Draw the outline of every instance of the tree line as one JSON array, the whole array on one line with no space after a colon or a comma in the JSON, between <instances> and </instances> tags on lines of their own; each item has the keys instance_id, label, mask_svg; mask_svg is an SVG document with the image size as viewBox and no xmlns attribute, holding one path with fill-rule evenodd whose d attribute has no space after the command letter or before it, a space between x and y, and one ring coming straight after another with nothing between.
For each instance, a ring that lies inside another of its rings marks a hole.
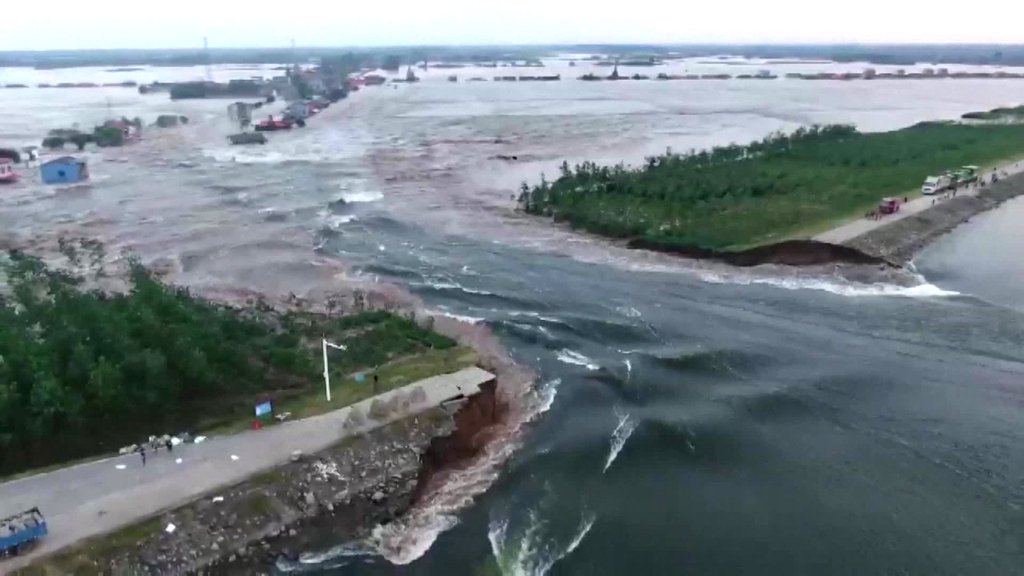
<instances>
[{"instance_id":1,"label":"tree line","mask_svg":"<svg viewBox=\"0 0 1024 576\"><path fill-rule=\"evenodd\" d=\"M859 213L876 205L884 195L905 195L918 188L926 176L966 164L985 164L1024 152L1024 125L965 125L949 123L923 123L901 130L882 133L862 133L847 125L810 126L787 133L778 132L746 145L737 144L648 157L641 166L601 166L589 161L571 166L563 162L558 178L551 182L543 177L537 185L523 184L518 198L520 208L530 214L549 217L587 231L617 238L646 238L665 243L713 249L739 248L779 240L810 226Z\"/></svg>"},{"instance_id":2,"label":"tree line","mask_svg":"<svg viewBox=\"0 0 1024 576\"><path fill-rule=\"evenodd\" d=\"M62 242L62 251L68 258L67 266L55 267L34 256L11 250L0 258L0 474L110 451L152 435L193 429L208 421L251 413L253 402L265 395L311 390L321 385L320 335L345 343L349 349L332 362L332 370L340 375L385 363L396 357L433 348L446 349L456 344L450 339L417 325L412 319L381 311L324 315L301 311L277 311L261 300L240 308L196 298L187 289L164 284L136 260L129 263L126 292L110 293L91 286L102 274L102 247L94 243Z\"/></svg>"}]
</instances>

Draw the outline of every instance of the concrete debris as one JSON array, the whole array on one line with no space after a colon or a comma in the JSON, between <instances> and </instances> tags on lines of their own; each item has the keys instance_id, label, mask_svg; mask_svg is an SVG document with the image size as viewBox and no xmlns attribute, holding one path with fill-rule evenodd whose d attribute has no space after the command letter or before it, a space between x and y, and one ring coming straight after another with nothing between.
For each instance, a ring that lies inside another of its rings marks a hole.
<instances>
[{"instance_id":1,"label":"concrete debris","mask_svg":"<svg viewBox=\"0 0 1024 576\"><path fill-rule=\"evenodd\" d=\"M317 461L313 465L313 470L314 474L319 480L324 481L331 479L344 480L340 472L339 473L337 462L330 460L324 460L322 459Z\"/></svg>"}]
</instances>

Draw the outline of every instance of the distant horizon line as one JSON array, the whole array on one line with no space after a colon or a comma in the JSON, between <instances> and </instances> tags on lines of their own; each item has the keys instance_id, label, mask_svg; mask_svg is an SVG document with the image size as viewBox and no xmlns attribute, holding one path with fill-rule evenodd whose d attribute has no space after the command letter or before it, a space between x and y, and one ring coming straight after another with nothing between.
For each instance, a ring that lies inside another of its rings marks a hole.
<instances>
[{"instance_id":1,"label":"distant horizon line","mask_svg":"<svg viewBox=\"0 0 1024 576\"><path fill-rule=\"evenodd\" d=\"M452 43L416 44L344 45L308 44L210 46L208 51L229 50L241 51L260 50L398 50L441 48L484 48L488 49L517 48L624 48L716 48L799 47L874 47L887 48L910 47L975 47L979 48L998 47L1024 47L1024 42L1011 43L1005 42L961 42L957 41L937 42L834 42L780 41L752 41L748 42L623 42L527 43L505 44ZM204 47L198 45L186 47L161 47L77 48L13 49L0 49L0 55L14 54L78 53L97 52L204 52Z\"/></svg>"}]
</instances>

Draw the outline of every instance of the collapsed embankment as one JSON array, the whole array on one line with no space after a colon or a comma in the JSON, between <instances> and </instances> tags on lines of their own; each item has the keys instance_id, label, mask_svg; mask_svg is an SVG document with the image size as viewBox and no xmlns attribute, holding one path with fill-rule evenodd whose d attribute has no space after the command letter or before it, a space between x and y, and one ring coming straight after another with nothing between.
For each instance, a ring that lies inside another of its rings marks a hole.
<instances>
[{"instance_id":1,"label":"collapsed embankment","mask_svg":"<svg viewBox=\"0 0 1024 576\"><path fill-rule=\"evenodd\" d=\"M839 263L847 264L893 266L887 258L870 254L854 247L832 244L810 240L790 240L739 251L719 251L697 247L673 245L643 238L631 240L628 244L629 248L647 250L671 254L692 259L717 261L739 267L749 267L768 264L796 266L812 266Z\"/></svg>"},{"instance_id":2,"label":"collapsed embankment","mask_svg":"<svg viewBox=\"0 0 1024 576\"><path fill-rule=\"evenodd\" d=\"M1005 201L1024 194L1024 174L1016 174L1003 179L979 191L976 196L958 196L938 203L928 209L876 229L853 239L845 244L850 248L901 264L909 261L921 250L936 239L949 232L975 215L997 207Z\"/></svg>"},{"instance_id":3,"label":"collapsed embankment","mask_svg":"<svg viewBox=\"0 0 1024 576\"><path fill-rule=\"evenodd\" d=\"M496 382L490 381L475 395L347 440L316 454L296 456L293 461L239 484L207 495L190 503L114 533L98 537L40 560L22 573L86 573L179 574L212 572L222 574L268 574L280 558L293 559L302 551L328 549L342 542L367 542L375 527L390 523L408 511L444 472L475 457L486 446L487 432L504 415L504 406L496 394ZM360 553L376 552L366 543Z\"/></svg>"},{"instance_id":4,"label":"collapsed embankment","mask_svg":"<svg viewBox=\"0 0 1024 576\"><path fill-rule=\"evenodd\" d=\"M420 449L418 461L394 467L395 472L375 489L371 487L343 501L336 497L326 501L332 504L302 508L308 513L288 526L283 526L248 546L254 553L225 556L208 567L217 573L248 574L266 574L278 560L297 561L299 551L325 551L324 557L330 557L332 548L344 547L346 551L338 556L378 554L379 550L367 543L375 526L389 524L405 514L448 473L477 457L485 448L489 439L489 432L503 417L507 408L497 395L496 381L483 384L479 393L456 402L457 409L451 418L436 413L428 418L429 423L417 422L412 424L416 441L406 447L411 450ZM431 436L425 444L421 442L428 429ZM446 422L438 425L438 418ZM302 494L301 489L292 492Z\"/></svg>"}]
</instances>

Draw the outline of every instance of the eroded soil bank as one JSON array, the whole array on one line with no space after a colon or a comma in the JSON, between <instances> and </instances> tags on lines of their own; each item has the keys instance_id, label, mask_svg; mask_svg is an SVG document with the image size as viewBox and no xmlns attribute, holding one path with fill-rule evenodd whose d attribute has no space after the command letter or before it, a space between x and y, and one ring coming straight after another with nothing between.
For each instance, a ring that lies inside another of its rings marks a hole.
<instances>
[{"instance_id":1,"label":"eroded soil bank","mask_svg":"<svg viewBox=\"0 0 1024 576\"><path fill-rule=\"evenodd\" d=\"M848 264L893 266L887 259L873 255L849 246L831 244L812 240L790 240L739 251L719 251L697 247L693 247L665 244L646 239L633 239L628 244L629 248L661 252L698 260L713 260L740 267L750 267L768 264L798 266L814 266L826 264Z\"/></svg>"},{"instance_id":2,"label":"eroded soil bank","mask_svg":"<svg viewBox=\"0 0 1024 576\"><path fill-rule=\"evenodd\" d=\"M115 533L88 541L36 563L22 573L79 573L186 574L190 573L269 574L279 558L294 559L301 550L325 550L342 543L368 538L376 526L389 523L407 511L432 482L443 480L444 472L479 454L488 439L487 431L506 413L493 381L484 385L480 393L342 442L317 454L293 456L292 461L240 484L206 495L191 503Z\"/></svg>"}]
</instances>

